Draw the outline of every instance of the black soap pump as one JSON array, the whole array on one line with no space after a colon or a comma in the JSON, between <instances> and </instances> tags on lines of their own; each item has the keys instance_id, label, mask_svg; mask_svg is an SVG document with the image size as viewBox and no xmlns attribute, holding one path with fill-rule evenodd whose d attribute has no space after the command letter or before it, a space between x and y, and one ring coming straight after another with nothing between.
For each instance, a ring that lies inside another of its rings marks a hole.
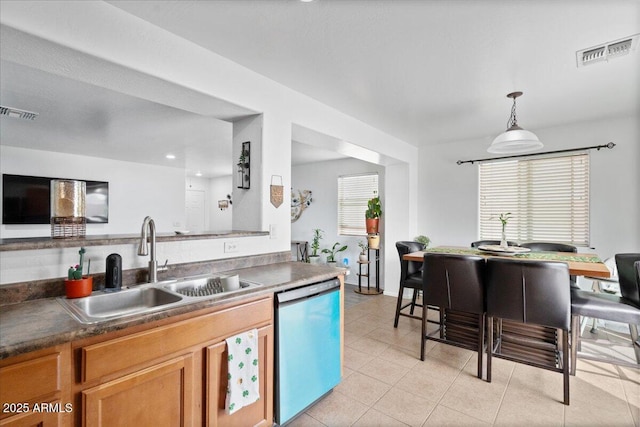
<instances>
[{"instance_id":1,"label":"black soap pump","mask_svg":"<svg viewBox=\"0 0 640 427\"><path fill-rule=\"evenodd\" d=\"M109 255L106 259L105 282L105 291L109 292L120 291L122 284L122 259L120 255L115 253Z\"/></svg>"}]
</instances>

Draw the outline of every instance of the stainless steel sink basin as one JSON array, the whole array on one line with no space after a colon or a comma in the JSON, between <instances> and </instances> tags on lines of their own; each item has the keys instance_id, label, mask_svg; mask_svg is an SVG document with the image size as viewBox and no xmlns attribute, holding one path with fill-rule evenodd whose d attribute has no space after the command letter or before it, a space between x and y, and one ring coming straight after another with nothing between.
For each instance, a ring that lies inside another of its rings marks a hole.
<instances>
[{"instance_id":1,"label":"stainless steel sink basin","mask_svg":"<svg viewBox=\"0 0 640 427\"><path fill-rule=\"evenodd\" d=\"M127 316L144 314L167 309L208 299L213 299L236 294L244 293L248 290L261 287L261 284L239 280L239 289L225 290L223 285L226 275L216 275L214 276L199 276L150 284L146 284L115 292L98 291L84 298L70 299L63 297L57 299L69 313L81 323L89 324L112 320Z\"/></svg>"},{"instance_id":2,"label":"stainless steel sink basin","mask_svg":"<svg viewBox=\"0 0 640 427\"><path fill-rule=\"evenodd\" d=\"M262 285L256 283L239 280L239 288L234 290L226 290L221 280L221 276L214 276L212 277L202 277L178 281L164 286L164 288L187 297L207 298L223 293L228 294L240 291L245 289L258 287Z\"/></svg>"},{"instance_id":3,"label":"stainless steel sink basin","mask_svg":"<svg viewBox=\"0 0 640 427\"><path fill-rule=\"evenodd\" d=\"M183 297L156 287L145 287L128 289L110 293L99 292L87 297L74 299L59 298L59 301L80 321L84 323L94 323L99 321L122 317L135 314L145 313L165 308L169 305L181 302Z\"/></svg>"}]
</instances>

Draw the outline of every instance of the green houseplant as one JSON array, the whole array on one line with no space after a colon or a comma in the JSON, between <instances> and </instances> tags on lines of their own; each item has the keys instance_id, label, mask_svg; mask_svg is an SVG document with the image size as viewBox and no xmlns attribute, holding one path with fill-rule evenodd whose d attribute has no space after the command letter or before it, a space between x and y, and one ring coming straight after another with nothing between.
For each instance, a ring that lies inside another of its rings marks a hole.
<instances>
[{"instance_id":1,"label":"green houseplant","mask_svg":"<svg viewBox=\"0 0 640 427\"><path fill-rule=\"evenodd\" d=\"M380 198L376 196L368 200L367 207L365 212L366 222L366 230L368 234L373 234L378 233L379 218L381 217L382 213Z\"/></svg>"},{"instance_id":2,"label":"green houseplant","mask_svg":"<svg viewBox=\"0 0 640 427\"><path fill-rule=\"evenodd\" d=\"M340 243L336 242L331 249L328 248L322 249L322 253L324 253L328 254L327 257L327 263L336 263L336 259L335 258L337 254L337 253L345 251L347 249L347 245L342 245L344 246L339 247Z\"/></svg>"},{"instance_id":3,"label":"green houseplant","mask_svg":"<svg viewBox=\"0 0 640 427\"><path fill-rule=\"evenodd\" d=\"M312 264L318 264L320 261L320 256L318 252L320 248L320 241L323 236L323 230L318 228L313 230L313 236L311 246L311 255L309 255L309 262Z\"/></svg>"},{"instance_id":4,"label":"green houseplant","mask_svg":"<svg viewBox=\"0 0 640 427\"><path fill-rule=\"evenodd\" d=\"M367 253L368 247L367 241L358 241L358 246L359 246L361 250L359 256L359 261L364 262L368 261L368 257Z\"/></svg>"},{"instance_id":5,"label":"green houseplant","mask_svg":"<svg viewBox=\"0 0 640 427\"><path fill-rule=\"evenodd\" d=\"M431 241L429 237L423 235L419 235L414 238L414 241L424 244L425 249L428 247Z\"/></svg>"}]
</instances>

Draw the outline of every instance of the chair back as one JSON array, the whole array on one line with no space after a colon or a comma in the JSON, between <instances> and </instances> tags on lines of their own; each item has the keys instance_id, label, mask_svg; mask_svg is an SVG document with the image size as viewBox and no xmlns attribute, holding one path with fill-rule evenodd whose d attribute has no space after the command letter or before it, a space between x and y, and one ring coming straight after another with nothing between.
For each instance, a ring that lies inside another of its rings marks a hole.
<instances>
[{"instance_id":1,"label":"chair back","mask_svg":"<svg viewBox=\"0 0 640 427\"><path fill-rule=\"evenodd\" d=\"M471 247L474 248L481 246L496 245L500 245L501 241L499 240L478 240L480 241L475 241L471 243ZM515 242L509 241L507 242L509 246L515 246L518 244Z\"/></svg>"},{"instance_id":2,"label":"chair back","mask_svg":"<svg viewBox=\"0 0 640 427\"><path fill-rule=\"evenodd\" d=\"M618 278L621 294L626 303L631 303L640 309L640 284L637 277L639 271L635 268L634 264L640 260L640 253L626 253L624 254L616 254L615 257L618 274Z\"/></svg>"},{"instance_id":3,"label":"chair back","mask_svg":"<svg viewBox=\"0 0 640 427\"><path fill-rule=\"evenodd\" d=\"M488 258L487 263L487 315L516 321L569 330L571 309L569 272L567 264L558 262L538 261L528 261L497 258Z\"/></svg>"},{"instance_id":4,"label":"chair back","mask_svg":"<svg viewBox=\"0 0 640 427\"><path fill-rule=\"evenodd\" d=\"M422 269L422 263L415 261L407 261L403 259L403 255L410 253L419 251L424 249L425 245L421 243L413 241L397 241L396 244L401 266L401 275L400 280L403 281L409 276L414 274L418 272Z\"/></svg>"},{"instance_id":5,"label":"chair back","mask_svg":"<svg viewBox=\"0 0 640 427\"><path fill-rule=\"evenodd\" d=\"M429 253L425 253L423 271L423 288L424 300L426 304L460 311L479 314L484 313L485 304L484 291L484 273L485 261L483 257L475 256Z\"/></svg>"},{"instance_id":6,"label":"chair back","mask_svg":"<svg viewBox=\"0 0 640 427\"><path fill-rule=\"evenodd\" d=\"M533 251L562 252L571 252L576 253L578 249L574 246L566 244L549 242L530 242L528 243L523 243L519 246L528 248Z\"/></svg>"}]
</instances>

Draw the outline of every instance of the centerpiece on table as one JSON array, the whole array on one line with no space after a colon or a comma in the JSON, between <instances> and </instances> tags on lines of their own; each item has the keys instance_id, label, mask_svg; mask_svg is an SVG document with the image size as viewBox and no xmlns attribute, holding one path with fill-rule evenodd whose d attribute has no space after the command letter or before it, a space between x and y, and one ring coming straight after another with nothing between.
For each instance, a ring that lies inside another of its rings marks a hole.
<instances>
[{"instance_id":1,"label":"centerpiece on table","mask_svg":"<svg viewBox=\"0 0 640 427\"><path fill-rule=\"evenodd\" d=\"M499 220L501 221L502 227L500 246L504 249L508 249L508 242L506 238L506 228L509 218L510 220L511 213L509 212L507 213L501 213L499 216Z\"/></svg>"}]
</instances>

